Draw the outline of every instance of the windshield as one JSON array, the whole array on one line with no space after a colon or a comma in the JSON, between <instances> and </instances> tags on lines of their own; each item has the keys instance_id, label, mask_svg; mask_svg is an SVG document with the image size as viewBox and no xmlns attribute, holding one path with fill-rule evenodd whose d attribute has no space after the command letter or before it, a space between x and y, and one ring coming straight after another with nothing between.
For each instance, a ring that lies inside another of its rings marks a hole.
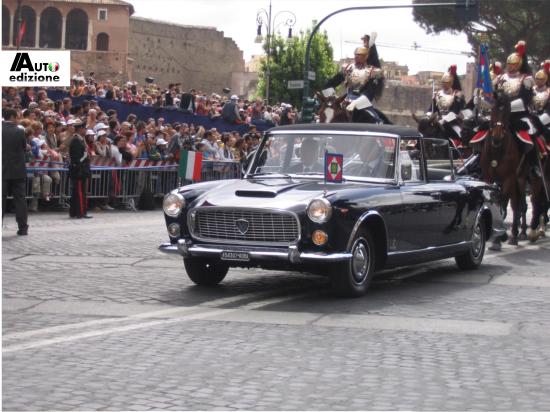
<instances>
[{"instance_id":1,"label":"windshield","mask_svg":"<svg viewBox=\"0 0 550 412\"><path fill-rule=\"evenodd\" d=\"M343 178L395 179L395 151L397 139L393 137L337 134L280 134L268 135L262 143L260 157L257 152L248 174L264 174L307 175L324 177L324 152L343 155Z\"/></svg>"}]
</instances>

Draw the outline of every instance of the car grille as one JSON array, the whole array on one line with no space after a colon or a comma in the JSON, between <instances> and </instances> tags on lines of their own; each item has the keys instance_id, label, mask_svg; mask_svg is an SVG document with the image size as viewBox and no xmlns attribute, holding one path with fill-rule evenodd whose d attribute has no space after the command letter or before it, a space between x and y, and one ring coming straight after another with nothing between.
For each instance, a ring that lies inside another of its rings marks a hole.
<instances>
[{"instance_id":1,"label":"car grille","mask_svg":"<svg viewBox=\"0 0 550 412\"><path fill-rule=\"evenodd\" d=\"M206 240L229 240L256 244L261 243L287 245L295 243L299 240L299 226L297 218L291 213L244 209L215 209L205 208L196 210L195 221L191 232L195 238ZM245 233L241 233L236 225L239 220L248 221L248 229Z\"/></svg>"}]
</instances>

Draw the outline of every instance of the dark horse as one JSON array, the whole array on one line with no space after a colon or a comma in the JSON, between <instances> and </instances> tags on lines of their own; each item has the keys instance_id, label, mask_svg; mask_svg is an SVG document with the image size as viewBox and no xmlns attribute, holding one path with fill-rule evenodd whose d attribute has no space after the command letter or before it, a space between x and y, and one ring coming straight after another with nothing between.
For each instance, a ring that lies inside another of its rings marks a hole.
<instances>
[{"instance_id":1,"label":"dark horse","mask_svg":"<svg viewBox=\"0 0 550 412\"><path fill-rule=\"evenodd\" d=\"M510 127L510 100L504 93L496 95L496 101L491 112L490 127L488 134L482 143L480 162L483 179L488 183L500 183L504 205L509 200L513 212L512 235L507 242L512 245L518 245L518 229L522 212L526 208L525 191L528 174L528 168L525 161L525 154L522 154L517 140L512 134ZM491 246L492 250L500 250L500 239Z\"/></svg>"},{"instance_id":2,"label":"dark horse","mask_svg":"<svg viewBox=\"0 0 550 412\"><path fill-rule=\"evenodd\" d=\"M316 97L318 98L321 103L319 110L319 117L320 123L344 123L351 122L351 113L347 111L343 103L346 97L346 94L340 97L334 96L325 97L322 93L316 93Z\"/></svg>"},{"instance_id":3,"label":"dark horse","mask_svg":"<svg viewBox=\"0 0 550 412\"><path fill-rule=\"evenodd\" d=\"M472 154L470 148L462 146L462 142L457 141L454 139L448 138L447 133L444 126L438 121L437 114L433 113L429 116L418 117L415 113L411 112L413 118L417 124L417 130L424 136L429 138L444 139L449 140L450 145L458 150L462 159L469 157Z\"/></svg>"},{"instance_id":4,"label":"dark horse","mask_svg":"<svg viewBox=\"0 0 550 412\"><path fill-rule=\"evenodd\" d=\"M350 102L346 100L347 95L343 95L339 97L335 96L330 96L326 97L321 93L317 92L316 96L321 103L318 113L320 123L347 123L351 122L362 123L377 123L392 124L390 120L379 110L371 106L370 108L363 110L355 109L352 113L346 109L346 105Z\"/></svg>"}]
</instances>

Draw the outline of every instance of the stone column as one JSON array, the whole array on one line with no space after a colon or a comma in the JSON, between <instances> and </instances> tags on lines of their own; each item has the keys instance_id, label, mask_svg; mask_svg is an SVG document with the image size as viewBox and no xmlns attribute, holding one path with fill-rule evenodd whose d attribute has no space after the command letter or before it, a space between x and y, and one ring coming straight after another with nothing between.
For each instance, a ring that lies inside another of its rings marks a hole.
<instances>
[{"instance_id":1,"label":"stone column","mask_svg":"<svg viewBox=\"0 0 550 412\"><path fill-rule=\"evenodd\" d=\"M36 16L36 21L35 28L36 26L35 37L35 43L34 47L37 48L39 48L40 27L40 22L41 22L40 18L40 14L37 13Z\"/></svg>"},{"instance_id":2,"label":"stone column","mask_svg":"<svg viewBox=\"0 0 550 412\"><path fill-rule=\"evenodd\" d=\"M64 14L62 17L62 27L61 32L62 30L61 37L61 49L65 49L66 29L66 17Z\"/></svg>"},{"instance_id":3,"label":"stone column","mask_svg":"<svg viewBox=\"0 0 550 412\"><path fill-rule=\"evenodd\" d=\"M92 23L91 19L89 19L88 24L87 43L86 51L91 51L92 49L92 43L91 39L93 30L92 29Z\"/></svg>"},{"instance_id":4,"label":"stone column","mask_svg":"<svg viewBox=\"0 0 550 412\"><path fill-rule=\"evenodd\" d=\"M10 22L9 41L9 45L11 46L15 46L14 41L14 35L13 37L15 18L15 13L11 13L13 14L10 14Z\"/></svg>"}]
</instances>

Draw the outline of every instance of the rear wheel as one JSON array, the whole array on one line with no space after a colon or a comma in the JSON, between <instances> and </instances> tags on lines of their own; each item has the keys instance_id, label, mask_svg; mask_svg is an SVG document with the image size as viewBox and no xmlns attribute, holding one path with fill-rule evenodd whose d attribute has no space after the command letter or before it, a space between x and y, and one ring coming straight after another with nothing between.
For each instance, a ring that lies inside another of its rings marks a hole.
<instances>
[{"instance_id":1,"label":"rear wheel","mask_svg":"<svg viewBox=\"0 0 550 412\"><path fill-rule=\"evenodd\" d=\"M184 263L185 269L190 279L196 284L202 286L214 286L221 282L227 274L229 267L227 264L221 262L203 258L190 257L188 258L184 258Z\"/></svg>"},{"instance_id":2,"label":"rear wheel","mask_svg":"<svg viewBox=\"0 0 550 412\"><path fill-rule=\"evenodd\" d=\"M375 261L375 251L372 236L368 230L361 230L356 235L352 243L351 252L352 256L350 260L335 265L331 274L331 284L336 294L345 297L358 297L364 295L367 290L374 275Z\"/></svg>"},{"instance_id":3,"label":"rear wheel","mask_svg":"<svg viewBox=\"0 0 550 412\"><path fill-rule=\"evenodd\" d=\"M483 218L479 218L473 229L470 248L466 253L455 257L455 260L459 268L465 270L473 270L480 266L483 259L486 243L486 239L485 224Z\"/></svg>"}]
</instances>

